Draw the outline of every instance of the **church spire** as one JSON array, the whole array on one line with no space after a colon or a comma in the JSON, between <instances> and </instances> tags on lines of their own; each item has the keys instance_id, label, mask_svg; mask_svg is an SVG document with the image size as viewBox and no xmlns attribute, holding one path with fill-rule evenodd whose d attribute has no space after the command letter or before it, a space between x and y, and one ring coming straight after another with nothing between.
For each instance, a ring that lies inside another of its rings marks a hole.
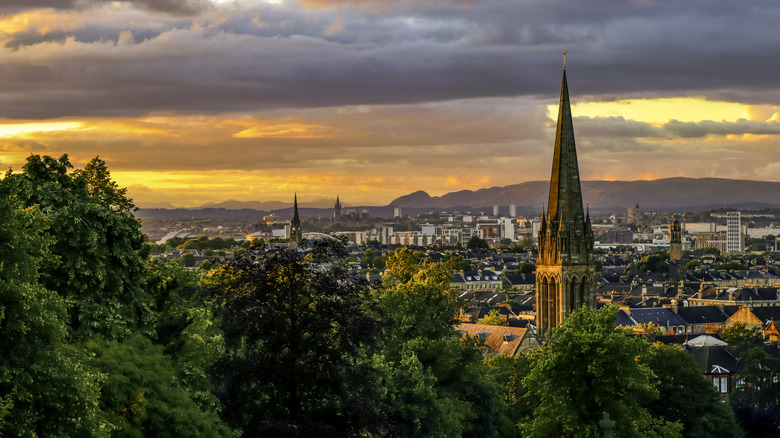
<instances>
[{"instance_id":1,"label":"church spire","mask_svg":"<svg viewBox=\"0 0 780 438\"><path fill-rule=\"evenodd\" d=\"M298 224L300 223L298 211L297 198L297 191L294 196L294 202L293 211L292 222L297 222Z\"/></svg>"},{"instance_id":2,"label":"church spire","mask_svg":"<svg viewBox=\"0 0 780 438\"><path fill-rule=\"evenodd\" d=\"M592 259L594 241L589 212L583 211L583 205L566 74L564 66L555 143L547 213L543 211L540 229L538 236L539 252L536 264L536 317L538 330L543 334L560 324L570 314L583 306L595 307L595 270Z\"/></svg>"},{"instance_id":3,"label":"church spire","mask_svg":"<svg viewBox=\"0 0 780 438\"><path fill-rule=\"evenodd\" d=\"M566 74L564 68L562 83L554 151L548 206L548 217L552 220L558 220L565 222L583 220L583 206L573 126Z\"/></svg>"},{"instance_id":4,"label":"church spire","mask_svg":"<svg viewBox=\"0 0 780 438\"><path fill-rule=\"evenodd\" d=\"M293 245L297 248L301 247L303 243L303 237L299 215L298 211L297 196L297 191L295 194L294 201L292 218L290 222L290 240Z\"/></svg>"}]
</instances>

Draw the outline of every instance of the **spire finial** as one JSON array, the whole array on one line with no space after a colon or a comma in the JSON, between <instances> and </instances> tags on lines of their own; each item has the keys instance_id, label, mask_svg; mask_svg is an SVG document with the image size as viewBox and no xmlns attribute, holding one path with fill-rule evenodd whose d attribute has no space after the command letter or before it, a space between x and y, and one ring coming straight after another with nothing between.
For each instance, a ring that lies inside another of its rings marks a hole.
<instances>
[{"instance_id":1,"label":"spire finial","mask_svg":"<svg viewBox=\"0 0 780 438\"><path fill-rule=\"evenodd\" d=\"M566 57L567 51L564 51L563 54L563 68L565 71L566 65Z\"/></svg>"}]
</instances>

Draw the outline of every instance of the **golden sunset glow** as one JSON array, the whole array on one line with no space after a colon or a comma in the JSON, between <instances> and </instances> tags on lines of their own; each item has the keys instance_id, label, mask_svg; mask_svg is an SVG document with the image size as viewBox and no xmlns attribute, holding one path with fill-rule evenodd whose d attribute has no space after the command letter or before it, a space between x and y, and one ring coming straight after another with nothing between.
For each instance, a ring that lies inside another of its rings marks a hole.
<instances>
[{"instance_id":1,"label":"golden sunset glow","mask_svg":"<svg viewBox=\"0 0 780 438\"><path fill-rule=\"evenodd\" d=\"M5 137L20 136L37 133L42 133L60 131L65 131L75 129L80 129L85 125L80 122L46 122L42 123L34 122L29 122L27 123L0 123L0 138Z\"/></svg>"},{"instance_id":2,"label":"golden sunset glow","mask_svg":"<svg viewBox=\"0 0 780 438\"><path fill-rule=\"evenodd\" d=\"M240 138L264 138L268 137L307 138L319 138L332 137L335 133L333 128L327 126L317 125L309 125L297 123L288 123L286 124L271 124L255 126L233 134L233 137Z\"/></svg>"},{"instance_id":3,"label":"golden sunset glow","mask_svg":"<svg viewBox=\"0 0 780 438\"><path fill-rule=\"evenodd\" d=\"M610 102L581 102L571 104L573 117L622 117L628 120L633 120L651 124L660 125L672 120L676 120L684 122L696 122L705 120L720 121L735 121L741 119L751 119L751 110L749 105L730 102L714 101L693 97L683 97L679 98L647 99L634 99ZM547 106L549 116L553 119L557 119L558 104Z\"/></svg>"}]
</instances>

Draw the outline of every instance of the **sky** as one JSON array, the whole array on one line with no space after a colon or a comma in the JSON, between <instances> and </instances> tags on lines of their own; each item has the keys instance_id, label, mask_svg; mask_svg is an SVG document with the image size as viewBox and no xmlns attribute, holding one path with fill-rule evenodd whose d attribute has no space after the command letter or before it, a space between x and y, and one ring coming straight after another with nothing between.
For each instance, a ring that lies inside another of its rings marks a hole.
<instances>
[{"instance_id":1,"label":"sky","mask_svg":"<svg viewBox=\"0 0 780 438\"><path fill-rule=\"evenodd\" d=\"M432 195L549 179L564 52L582 180L636 180L683 176L780 181L780 2L717 0L301 0L1 0L0 5L0 167L19 171L29 154L68 155L77 169L96 156L106 161L113 177L141 207L169 206L190 207L231 199L242 201L290 201L296 191L302 203L340 198L344 205L386 205L395 198L422 189Z\"/></svg>"}]
</instances>

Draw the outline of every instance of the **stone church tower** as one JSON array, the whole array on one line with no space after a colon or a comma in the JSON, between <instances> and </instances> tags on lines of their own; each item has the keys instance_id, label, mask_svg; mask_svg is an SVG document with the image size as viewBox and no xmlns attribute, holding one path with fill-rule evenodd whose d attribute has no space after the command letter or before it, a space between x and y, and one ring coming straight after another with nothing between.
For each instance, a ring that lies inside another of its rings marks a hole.
<instances>
[{"instance_id":1,"label":"stone church tower","mask_svg":"<svg viewBox=\"0 0 780 438\"><path fill-rule=\"evenodd\" d=\"M536 282L537 330L544 333L557 326L569 315L584 304L595 309L595 269L592 257L594 239L589 215L584 212L566 74L564 67L547 211L543 215L538 235L539 253L536 265Z\"/></svg>"},{"instance_id":2,"label":"stone church tower","mask_svg":"<svg viewBox=\"0 0 780 438\"><path fill-rule=\"evenodd\" d=\"M671 262L680 261L682 258L682 231L681 226L678 220L674 219L671 226L670 231L670 244L669 257Z\"/></svg>"},{"instance_id":3,"label":"stone church tower","mask_svg":"<svg viewBox=\"0 0 780 438\"><path fill-rule=\"evenodd\" d=\"M339 222L341 217L341 212L342 208L338 195L334 205L334 218L335 222Z\"/></svg>"},{"instance_id":4,"label":"stone church tower","mask_svg":"<svg viewBox=\"0 0 780 438\"><path fill-rule=\"evenodd\" d=\"M292 218L290 222L290 243L296 248L300 248L303 243L303 236L301 227L301 223L299 218L297 200L297 192L294 198L293 214Z\"/></svg>"}]
</instances>

